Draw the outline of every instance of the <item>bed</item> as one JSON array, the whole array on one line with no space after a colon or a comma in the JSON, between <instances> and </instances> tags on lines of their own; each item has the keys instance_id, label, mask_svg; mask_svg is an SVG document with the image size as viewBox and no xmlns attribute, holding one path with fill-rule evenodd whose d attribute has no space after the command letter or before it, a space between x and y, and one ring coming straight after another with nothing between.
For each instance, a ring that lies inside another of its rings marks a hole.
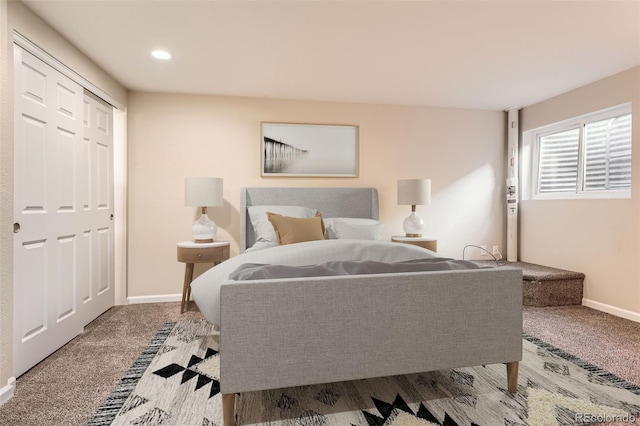
<instances>
[{"instance_id":1,"label":"bed","mask_svg":"<svg viewBox=\"0 0 640 426\"><path fill-rule=\"evenodd\" d=\"M520 270L506 267L435 271L266 279L239 281L225 279L231 270L243 263L279 259L302 265L317 258L306 254L308 247L322 261L348 252L395 262L401 259L434 258L435 254L425 249L405 244L375 241L312 241L251 251L257 237L247 211L253 206L301 206L316 209L326 218L347 218L378 219L378 194L375 188L243 188L241 196L241 253L206 272L192 283L192 295L205 317L220 327L220 389L222 394L224 426L233 425L235 414L235 394L245 392L407 374L453 368L500 363L506 363L506 388L516 393L518 364L522 357L522 276Z\"/></svg>"}]
</instances>

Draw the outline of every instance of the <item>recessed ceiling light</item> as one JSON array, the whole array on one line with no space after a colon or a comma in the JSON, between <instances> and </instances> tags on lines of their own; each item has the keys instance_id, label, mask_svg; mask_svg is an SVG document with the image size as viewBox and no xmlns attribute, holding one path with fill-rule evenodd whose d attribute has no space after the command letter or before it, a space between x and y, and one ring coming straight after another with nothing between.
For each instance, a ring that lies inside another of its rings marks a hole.
<instances>
[{"instance_id":1,"label":"recessed ceiling light","mask_svg":"<svg viewBox=\"0 0 640 426\"><path fill-rule=\"evenodd\" d=\"M155 50L151 52L152 56L153 56L158 59L165 60L171 59L172 55L169 53L165 51L159 50Z\"/></svg>"}]
</instances>

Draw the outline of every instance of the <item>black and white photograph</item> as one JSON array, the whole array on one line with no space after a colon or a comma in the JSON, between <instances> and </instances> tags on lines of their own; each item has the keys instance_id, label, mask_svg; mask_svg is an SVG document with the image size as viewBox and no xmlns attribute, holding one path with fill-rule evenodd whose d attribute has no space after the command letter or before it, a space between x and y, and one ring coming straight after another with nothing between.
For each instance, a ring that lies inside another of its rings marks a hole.
<instances>
[{"instance_id":1,"label":"black and white photograph","mask_svg":"<svg viewBox=\"0 0 640 426\"><path fill-rule=\"evenodd\" d=\"M261 127L261 176L269 176L348 177L358 177L358 126L348 125L331 125L280 123L270 123L262 122Z\"/></svg>"}]
</instances>

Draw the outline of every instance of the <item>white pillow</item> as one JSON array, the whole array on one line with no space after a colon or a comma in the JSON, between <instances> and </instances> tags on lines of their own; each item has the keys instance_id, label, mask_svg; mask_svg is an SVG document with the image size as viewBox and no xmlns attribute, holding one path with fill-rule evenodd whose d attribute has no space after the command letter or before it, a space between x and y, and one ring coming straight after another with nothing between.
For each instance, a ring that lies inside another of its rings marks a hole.
<instances>
[{"instance_id":1,"label":"white pillow","mask_svg":"<svg viewBox=\"0 0 640 426\"><path fill-rule=\"evenodd\" d=\"M266 212L271 212L285 216L302 218L315 217L317 213L317 209L298 206L259 205L261 206L248 206L249 217L254 230L255 238L255 244L251 247L247 248L246 251L253 251L275 246L279 245L275 231L272 225L268 220Z\"/></svg>"},{"instance_id":2,"label":"white pillow","mask_svg":"<svg viewBox=\"0 0 640 426\"><path fill-rule=\"evenodd\" d=\"M324 218L325 228L325 238L330 239L353 239L376 240L380 240L381 238L384 223L377 220L365 218Z\"/></svg>"}]
</instances>

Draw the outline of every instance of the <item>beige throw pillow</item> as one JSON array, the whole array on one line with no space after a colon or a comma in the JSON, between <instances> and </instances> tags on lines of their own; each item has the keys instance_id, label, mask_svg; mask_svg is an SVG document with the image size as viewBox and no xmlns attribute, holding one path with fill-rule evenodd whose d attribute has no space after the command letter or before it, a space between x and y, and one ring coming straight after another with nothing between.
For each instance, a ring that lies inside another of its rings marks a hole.
<instances>
[{"instance_id":1,"label":"beige throw pillow","mask_svg":"<svg viewBox=\"0 0 640 426\"><path fill-rule=\"evenodd\" d=\"M324 227L321 215L318 213L315 217L307 218L301 218L284 216L267 211L267 216L275 231L279 243L282 245L308 241L319 240L324 240Z\"/></svg>"}]
</instances>

